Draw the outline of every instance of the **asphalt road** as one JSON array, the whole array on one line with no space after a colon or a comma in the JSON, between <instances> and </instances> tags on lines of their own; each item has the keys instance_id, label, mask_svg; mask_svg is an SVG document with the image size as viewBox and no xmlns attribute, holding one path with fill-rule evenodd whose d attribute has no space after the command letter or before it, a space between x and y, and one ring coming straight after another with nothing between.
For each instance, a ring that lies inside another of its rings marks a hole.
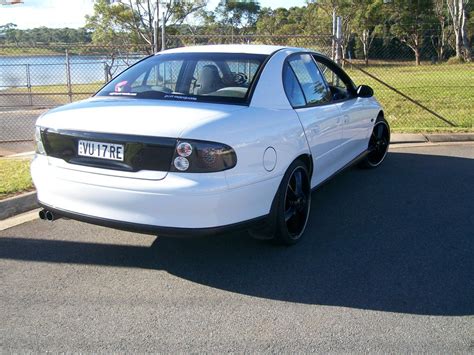
<instances>
[{"instance_id":1,"label":"asphalt road","mask_svg":"<svg viewBox=\"0 0 474 355\"><path fill-rule=\"evenodd\" d=\"M474 144L393 148L384 165L376 170L348 170L314 192L311 219L304 241L292 248L279 247L253 240L244 233L192 239L167 239L116 231L65 220L50 224L37 220L0 232L0 352L52 351L201 352L246 351L271 352L348 351L409 352L474 352Z\"/></svg>"}]
</instances>

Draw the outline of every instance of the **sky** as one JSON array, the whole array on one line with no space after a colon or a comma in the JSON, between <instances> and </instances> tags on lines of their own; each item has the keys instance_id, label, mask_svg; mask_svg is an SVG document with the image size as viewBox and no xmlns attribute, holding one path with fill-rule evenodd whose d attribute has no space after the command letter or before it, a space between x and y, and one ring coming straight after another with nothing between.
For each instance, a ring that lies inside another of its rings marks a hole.
<instances>
[{"instance_id":1,"label":"sky","mask_svg":"<svg viewBox=\"0 0 474 355\"><path fill-rule=\"evenodd\" d=\"M84 26L85 22L84 18L86 14L91 14L93 7L93 0L23 0L24 4L8 6L0 6L0 25L8 23L15 23L21 29L33 28L43 26L57 28L65 27L76 28ZM260 0L261 7L270 7L275 8L282 7L301 6L305 4L305 0ZM209 0L208 9L214 9L220 0Z\"/></svg>"}]
</instances>

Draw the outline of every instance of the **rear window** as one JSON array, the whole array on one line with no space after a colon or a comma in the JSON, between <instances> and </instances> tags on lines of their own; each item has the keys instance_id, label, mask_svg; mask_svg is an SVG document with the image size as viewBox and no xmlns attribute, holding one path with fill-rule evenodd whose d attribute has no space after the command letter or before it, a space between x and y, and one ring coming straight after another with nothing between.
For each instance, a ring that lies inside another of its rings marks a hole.
<instances>
[{"instance_id":1,"label":"rear window","mask_svg":"<svg viewBox=\"0 0 474 355\"><path fill-rule=\"evenodd\" d=\"M174 54L161 54L146 59L128 69L116 77L95 95L98 96L121 96L133 98L197 101L225 103L246 103L250 89L254 83L257 74L267 56L263 55L228 53L178 53Z\"/></svg>"}]
</instances>

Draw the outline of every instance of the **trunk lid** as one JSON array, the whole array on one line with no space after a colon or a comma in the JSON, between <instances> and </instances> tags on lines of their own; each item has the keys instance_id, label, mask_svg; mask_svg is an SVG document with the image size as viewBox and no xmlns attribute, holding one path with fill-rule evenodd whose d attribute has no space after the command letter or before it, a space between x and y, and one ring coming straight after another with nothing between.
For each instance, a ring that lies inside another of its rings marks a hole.
<instances>
[{"instance_id":1,"label":"trunk lid","mask_svg":"<svg viewBox=\"0 0 474 355\"><path fill-rule=\"evenodd\" d=\"M227 117L230 113L245 108L241 106L213 104L118 98L105 98L101 97L75 103L54 109L39 118L36 124L43 128L42 136L48 156L61 159L50 159L50 163L59 167L109 175L156 180L165 178L169 169L174 151L176 138L180 138L183 131L209 122ZM100 158L92 156L86 157L79 154L79 141L94 142L122 146L124 151L122 161Z\"/></svg>"}]
</instances>

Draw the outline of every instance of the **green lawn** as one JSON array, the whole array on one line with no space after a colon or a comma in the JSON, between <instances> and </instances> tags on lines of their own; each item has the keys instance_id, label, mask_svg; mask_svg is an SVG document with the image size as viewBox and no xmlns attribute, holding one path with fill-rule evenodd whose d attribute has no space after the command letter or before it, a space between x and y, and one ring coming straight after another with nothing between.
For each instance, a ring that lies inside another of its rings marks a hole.
<instances>
[{"instance_id":1,"label":"green lawn","mask_svg":"<svg viewBox=\"0 0 474 355\"><path fill-rule=\"evenodd\" d=\"M33 98L33 102L51 106L57 105L61 105L71 102L69 101L68 88L64 83L63 85L52 85L32 86L31 91L34 95ZM104 84L103 82L94 82L96 83L82 84L73 84L71 87L72 97L72 101L76 101L88 98L99 90ZM6 90L3 93L27 93L29 92L27 88L21 87L23 88L17 88Z\"/></svg>"},{"instance_id":2,"label":"green lawn","mask_svg":"<svg viewBox=\"0 0 474 355\"><path fill-rule=\"evenodd\" d=\"M356 84L368 84L374 89L376 97L384 107L384 110L393 130L401 132L432 131L468 131L473 129L474 111L474 64L467 64L453 65L441 64L437 65L425 64L421 66L391 65L383 65L377 64L363 69L412 98L416 100L455 124L454 128L412 103L355 68L347 64L345 68Z\"/></svg>"},{"instance_id":3,"label":"green lawn","mask_svg":"<svg viewBox=\"0 0 474 355\"><path fill-rule=\"evenodd\" d=\"M20 159L0 158L0 199L4 199L15 195L22 192L28 191L33 189L33 186L30 174L30 159Z\"/></svg>"},{"instance_id":4,"label":"green lawn","mask_svg":"<svg viewBox=\"0 0 474 355\"><path fill-rule=\"evenodd\" d=\"M26 55L33 56L56 55L65 53L64 50L56 50L48 48L37 48L33 46L31 47L19 46L21 47L9 46L4 47L0 48L0 56L22 56Z\"/></svg>"}]
</instances>

